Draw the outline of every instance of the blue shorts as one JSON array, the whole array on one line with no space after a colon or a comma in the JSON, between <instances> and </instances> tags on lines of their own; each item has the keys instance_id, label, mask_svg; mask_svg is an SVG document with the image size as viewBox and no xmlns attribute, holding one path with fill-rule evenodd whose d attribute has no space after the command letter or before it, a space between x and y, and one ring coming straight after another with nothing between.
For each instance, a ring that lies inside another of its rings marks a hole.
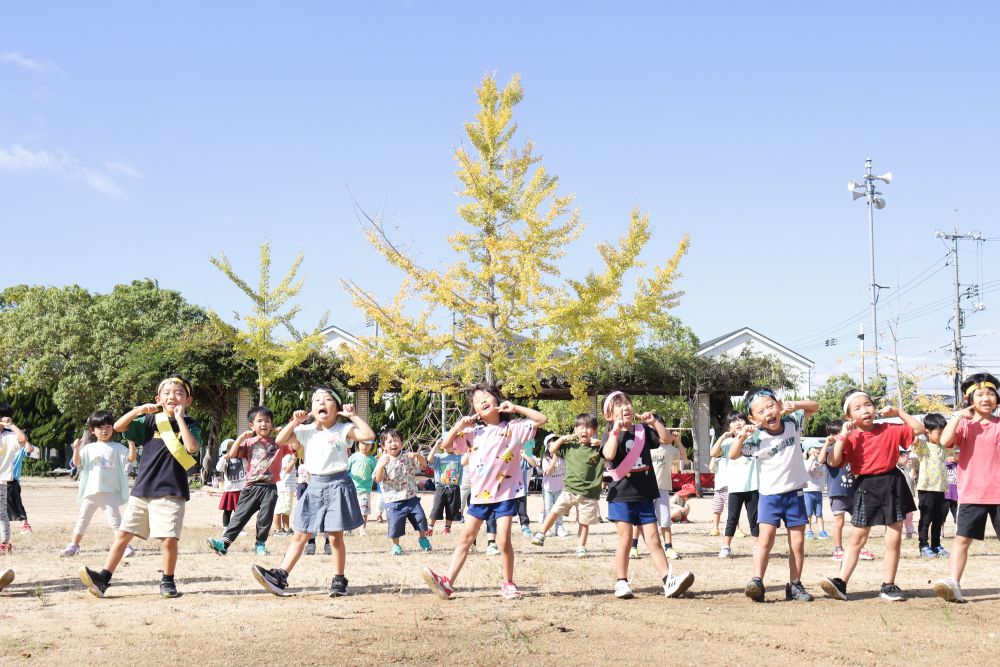
<instances>
[{"instance_id":1,"label":"blue shorts","mask_svg":"<svg viewBox=\"0 0 1000 667\"><path fill-rule=\"evenodd\" d=\"M823 514L823 495L821 491L804 491L804 497L807 517L815 517L822 518Z\"/></svg>"},{"instance_id":2,"label":"blue shorts","mask_svg":"<svg viewBox=\"0 0 1000 667\"><path fill-rule=\"evenodd\" d=\"M517 514L517 499L510 499L499 502L482 504L469 504L465 513L481 520L486 521L503 517L509 517Z\"/></svg>"},{"instance_id":3,"label":"blue shorts","mask_svg":"<svg viewBox=\"0 0 1000 667\"><path fill-rule=\"evenodd\" d=\"M654 503L652 500L621 502L608 502L608 520L614 522L622 522L629 523L635 526L639 526L658 522L657 521Z\"/></svg>"},{"instance_id":4,"label":"blue shorts","mask_svg":"<svg viewBox=\"0 0 1000 667\"><path fill-rule=\"evenodd\" d=\"M758 523L768 524L777 527L784 521L786 527L791 528L808 524L805 506L803 490L793 490L785 493L773 495L760 494L758 505Z\"/></svg>"},{"instance_id":5,"label":"blue shorts","mask_svg":"<svg viewBox=\"0 0 1000 667\"><path fill-rule=\"evenodd\" d=\"M415 530L423 532L428 529L426 516L420 502L419 497L415 496L405 500L384 503L387 521L387 537L392 538L397 538L405 535L405 525L408 519Z\"/></svg>"}]
</instances>

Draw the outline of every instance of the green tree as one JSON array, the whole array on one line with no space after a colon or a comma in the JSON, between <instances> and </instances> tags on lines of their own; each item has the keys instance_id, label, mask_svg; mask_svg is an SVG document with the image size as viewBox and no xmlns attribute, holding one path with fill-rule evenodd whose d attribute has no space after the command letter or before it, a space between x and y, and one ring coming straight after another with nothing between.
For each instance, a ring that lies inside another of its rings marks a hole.
<instances>
[{"instance_id":1,"label":"green tree","mask_svg":"<svg viewBox=\"0 0 1000 667\"><path fill-rule=\"evenodd\" d=\"M252 307L242 318L245 329L238 329L226 323L216 314L210 311L210 316L220 332L227 337L237 353L252 361L256 370L260 405L265 404L265 394L268 387L306 359L310 353L319 348L325 340L321 332L326 325L326 314L313 332L306 334L301 332L293 325L293 321L300 311L299 305L289 305L289 301L300 293L304 280L295 278L305 255L299 253L283 279L272 289L270 283L270 243L261 244L259 281L256 289L236 274L225 254L210 258L211 262L234 284L248 296ZM274 331L280 327L288 332L290 339L278 339Z\"/></svg>"}]
</instances>

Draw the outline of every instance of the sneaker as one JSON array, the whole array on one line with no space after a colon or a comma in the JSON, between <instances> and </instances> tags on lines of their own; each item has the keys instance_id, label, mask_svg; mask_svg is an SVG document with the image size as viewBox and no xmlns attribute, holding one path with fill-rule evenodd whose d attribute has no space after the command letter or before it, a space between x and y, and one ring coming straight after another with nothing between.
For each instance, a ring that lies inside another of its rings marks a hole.
<instances>
[{"instance_id":1,"label":"sneaker","mask_svg":"<svg viewBox=\"0 0 1000 667\"><path fill-rule=\"evenodd\" d=\"M535 534L532 538L531 543L536 546L544 546L546 535L540 532Z\"/></svg>"},{"instance_id":2,"label":"sneaker","mask_svg":"<svg viewBox=\"0 0 1000 667\"><path fill-rule=\"evenodd\" d=\"M127 544L125 549L123 553L123 558L129 558L133 556L136 552L135 548L131 544Z\"/></svg>"},{"instance_id":3,"label":"sneaker","mask_svg":"<svg viewBox=\"0 0 1000 667\"><path fill-rule=\"evenodd\" d=\"M741 529L742 528L737 527L735 534L737 537L744 538L750 536L745 532Z\"/></svg>"},{"instance_id":4,"label":"sneaker","mask_svg":"<svg viewBox=\"0 0 1000 667\"><path fill-rule=\"evenodd\" d=\"M693 583L695 578L693 573L686 571L674 576L672 572L672 567L668 567L668 574L664 581L663 589L666 597L672 598L676 598L683 594Z\"/></svg>"},{"instance_id":5,"label":"sneaker","mask_svg":"<svg viewBox=\"0 0 1000 667\"><path fill-rule=\"evenodd\" d=\"M329 541L326 541L324 545L323 551L325 555L332 555L332 547Z\"/></svg>"},{"instance_id":6,"label":"sneaker","mask_svg":"<svg viewBox=\"0 0 1000 667\"><path fill-rule=\"evenodd\" d=\"M814 597L805 589L800 581L796 582L790 582L786 584L785 591L785 600L806 601L813 601Z\"/></svg>"},{"instance_id":7,"label":"sneaker","mask_svg":"<svg viewBox=\"0 0 1000 667\"><path fill-rule=\"evenodd\" d=\"M348 581L344 575L335 575L332 580L329 595L331 597L340 597L348 595L347 589Z\"/></svg>"},{"instance_id":8,"label":"sneaker","mask_svg":"<svg viewBox=\"0 0 1000 667\"><path fill-rule=\"evenodd\" d=\"M925 546L920 548L920 556L928 558L938 558L938 553L934 549L929 546Z\"/></svg>"},{"instance_id":9,"label":"sneaker","mask_svg":"<svg viewBox=\"0 0 1000 667\"><path fill-rule=\"evenodd\" d=\"M562 538L567 537L569 534L567 530L562 526L558 526L556 529L556 537Z\"/></svg>"},{"instance_id":10,"label":"sneaker","mask_svg":"<svg viewBox=\"0 0 1000 667\"><path fill-rule=\"evenodd\" d=\"M64 548L60 553L60 557L70 557L74 556L78 554L80 550L79 546L71 543Z\"/></svg>"},{"instance_id":11,"label":"sneaker","mask_svg":"<svg viewBox=\"0 0 1000 667\"><path fill-rule=\"evenodd\" d=\"M815 533L811 530L807 530L805 533L805 539L810 540L816 539L816 537Z\"/></svg>"},{"instance_id":12,"label":"sneaker","mask_svg":"<svg viewBox=\"0 0 1000 667\"><path fill-rule=\"evenodd\" d=\"M78 572L79 578L86 588L96 597L102 598L109 585L103 578L100 573L92 570L82 565Z\"/></svg>"},{"instance_id":13,"label":"sneaker","mask_svg":"<svg viewBox=\"0 0 1000 667\"><path fill-rule=\"evenodd\" d=\"M278 569L266 569L258 565L252 565L252 573L257 582L269 592L277 596L284 596L287 585L287 575Z\"/></svg>"},{"instance_id":14,"label":"sneaker","mask_svg":"<svg viewBox=\"0 0 1000 667\"><path fill-rule=\"evenodd\" d=\"M485 551L487 555L495 556L500 554L500 550L498 546L495 542L491 542L493 543L488 544Z\"/></svg>"},{"instance_id":15,"label":"sneaker","mask_svg":"<svg viewBox=\"0 0 1000 667\"><path fill-rule=\"evenodd\" d=\"M665 548L664 552L666 557L671 560L676 560L681 558L678 552L671 546Z\"/></svg>"},{"instance_id":16,"label":"sneaker","mask_svg":"<svg viewBox=\"0 0 1000 667\"><path fill-rule=\"evenodd\" d=\"M427 537L420 537L418 540L418 544L422 550L422 551L426 552L430 552L432 549L430 541Z\"/></svg>"},{"instance_id":17,"label":"sneaker","mask_svg":"<svg viewBox=\"0 0 1000 667\"><path fill-rule=\"evenodd\" d=\"M720 532L718 528L713 528L708 532L709 536L714 537L720 536Z\"/></svg>"},{"instance_id":18,"label":"sneaker","mask_svg":"<svg viewBox=\"0 0 1000 667\"><path fill-rule=\"evenodd\" d=\"M872 561L876 559L875 554L871 552L866 549L862 549L859 553L859 560Z\"/></svg>"},{"instance_id":19,"label":"sneaker","mask_svg":"<svg viewBox=\"0 0 1000 667\"><path fill-rule=\"evenodd\" d=\"M400 545L396 544L391 547L390 554L394 556L400 556L404 555L404 551Z\"/></svg>"},{"instance_id":20,"label":"sneaker","mask_svg":"<svg viewBox=\"0 0 1000 667\"><path fill-rule=\"evenodd\" d=\"M720 558L727 558L731 557L731 546L721 546L718 556Z\"/></svg>"},{"instance_id":21,"label":"sneaker","mask_svg":"<svg viewBox=\"0 0 1000 667\"><path fill-rule=\"evenodd\" d=\"M266 556L271 554L266 548L265 543L261 542L257 542L255 546L255 554L258 556Z\"/></svg>"},{"instance_id":22,"label":"sneaker","mask_svg":"<svg viewBox=\"0 0 1000 667\"><path fill-rule=\"evenodd\" d=\"M521 527L521 529L522 535L527 538L531 538L532 537L532 533L531 529L529 525L525 525Z\"/></svg>"},{"instance_id":23,"label":"sneaker","mask_svg":"<svg viewBox=\"0 0 1000 667\"><path fill-rule=\"evenodd\" d=\"M444 534L447 535L451 534L451 528L450 526L446 526L444 529Z\"/></svg>"},{"instance_id":24,"label":"sneaker","mask_svg":"<svg viewBox=\"0 0 1000 667\"><path fill-rule=\"evenodd\" d=\"M315 542L311 542L306 544L304 551L305 555L315 555L316 551L316 547Z\"/></svg>"},{"instance_id":25,"label":"sneaker","mask_svg":"<svg viewBox=\"0 0 1000 667\"><path fill-rule=\"evenodd\" d=\"M880 598L891 601L905 601L908 597L895 583L882 583L880 591Z\"/></svg>"},{"instance_id":26,"label":"sneaker","mask_svg":"<svg viewBox=\"0 0 1000 667\"><path fill-rule=\"evenodd\" d=\"M474 554L478 553L477 545L474 543L470 545L468 552L470 554Z\"/></svg>"},{"instance_id":27,"label":"sneaker","mask_svg":"<svg viewBox=\"0 0 1000 667\"><path fill-rule=\"evenodd\" d=\"M938 546L939 547L933 548L938 558L950 558L950 553L942 547Z\"/></svg>"},{"instance_id":28,"label":"sneaker","mask_svg":"<svg viewBox=\"0 0 1000 667\"><path fill-rule=\"evenodd\" d=\"M521 593L514 582L510 581L503 584L501 588L501 595L506 599L518 599L521 597Z\"/></svg>"},{"instance_id":29,"label":"sneaker","mask_svg":"<svg viewBox=\"0 0 1000 667\"><path fill-rule=\"evenodd\" d=\"M965 603L966 601L963 596L958 582L951 578L935 581L932 588L936 594L948 602Z\"/></svg>"},{"instance_id":30,"label":"sneaker","mask_svg":"<svg viewBox=\"0 0 1000 667\"><path fill-rule=\"evenodd\" d=\"M578 546L575 553L578 558L582 558L588 556L586 547L582 546Z\"/></svg>"},{"instance_id":31,"label":"sneaker","mask_svg":"<svg viewBox=\"0 0 1000 667\"><path fill-rule=\"evenodd\" d=\"M206 542L211 549L216 553L221 556L226 555L228 549L224 541L218 538L207 538Z\"/></svg>"},{"instance_id":32,"label":"sneaker","mask_svg":"<svg viewBox=\"0 0 1000 667\"><path fill-rule=\"evenodd\" d=\"M830 539L831 535L826 531L825 530L821 530L818 534L818 538L821 539Z\"/></svg>"},{"instance_id":33,"label":"sneaker","mask_svg":"<svg viewBox=\"0 0 1000 667\"><path fill-rule=\"evenodd\" d=\"M828 596L844 601L848 601L847 588L847 584L839 577L825 578L820 581L820 585L823 590Z\"/></svg>"},{"instance_id":34,"label":"sneaker","mask_svg":"<svg viewBox=\"0 0 1000 667\"><path fill-rule=\"evenodd\" d=\"M629 552L629 559L639 559L639 552L637 547L632 547Z\"/></svg>"},{"instance_id":35,"label":"sneaker","mask_svg":"<svg viewBox=\"0 0 1000 667\"><path fill-rule=\"evenodd\" d=\"M555 529L553 528L551 529L550 529L545 533L546 537L554 537L555 535Z\"/></svg>"},{"instance_id":36,"label":"sneaker","mask_svg":"<svg viewBox=\"0 0 1000 667\"><path fill-rule=\"evenodd\" d=\"M755 602L763 602L765 598L765 589L761 578L757 577L753 577L747 583L744 590L745 595Z\"/></svg>"},{"instance_id":37,"label":"sneaker","mask_svg":"<svg viewBox=\"0 0 1000 667\"><path fill-rule=\"evenodd\" d=\"M427 531L426 532L426 536L429 537L433 536L433 527L428 527Z\"/></svg>"},{"instance_id":38,"label":"sneaker","mask_svg":"<svg viewBox=\"0 0 1000 667\"><path fill-rule=\"evenodd\" d=\"M844 553L844 549L841 547L837 547L833 550L832 557L833 560L839 562L843 560Z\"/></svg>"},{"instance_id":39,"label":"sneaker","mask_svg":"<svg viewBox=\"0 0 1000 667\"><path fill-rule=\"evenodd\" d=\"M15 572L11 569L7 569L0 573L0 592L7 586L14 581L15 577Z\"/></svg>"},{"instance_id":40,"label":"sneaker","mask_svg":"<svg viewBox=\"0 0 1000 667\"><path fill-rule=\"evenodd\" d=\"M33 533L32 528L28 522L24 521L20 529L20 533L24 534Z\"/></svg>"},{"instance_id":41,"label":"sneaker","mask_svg":"<svg viewBox=\"0 0 1000 667\"><path fill-rule=\"evenodd\" d=\"M162 598L173 598L180 597L174 581L170 580L161 580L159 587L159 593Z\"/></svg>"},{"instance_id":42,"label":"sneaker","mask_svg":"<svg viewBox=\"0 0 1000 667\"><path fill-rule=\"evenodd\" d=\"M434 572L429 568L424 568L421 572L421 576L434 594L443 600L448 600L453 595L454 590L448 577L439 575Z\"/></svg>"},{"instance_id":43,"label":"sneaker","mask_svg":"<svg viewBox=\"0 0 1000 667\"><path fill-rule=\"evenodd\" d=\"M628 580L617 580L615 584L614 594L617 599L634 599L634 594L629 585Z\"/></svg>"}]
</instances>

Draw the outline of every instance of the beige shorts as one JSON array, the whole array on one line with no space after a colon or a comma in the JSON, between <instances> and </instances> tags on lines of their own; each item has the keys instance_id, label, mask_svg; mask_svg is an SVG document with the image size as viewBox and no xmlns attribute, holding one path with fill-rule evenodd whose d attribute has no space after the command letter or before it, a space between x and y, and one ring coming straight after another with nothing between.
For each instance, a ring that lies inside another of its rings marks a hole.
<instances>
[{"instance_id":1,"label":"beige shorts","mask_svg":"<svg viewBox=\"0 0 1000 667\"><path fill-rule=\"evenodd\" d=\"M574 506L578 508L579 523L585 525L595 525L600 523L599 504L598 499L592 499L564 490L558 497L550 512L565 516L569 516L571 510Z\"/></svg>"},{"instance_id":2,"label":"beige shorts","mask_svg":"<svg viewBox=\"0 0 1000 667\"><path fill-rule=\"evenodd\" d=\"M119 530L131 533L143 539L158 538L180 538L185 511L186 501L178 496L159 497L155 498L130 496Z\"/></svg>"}]
</instances>

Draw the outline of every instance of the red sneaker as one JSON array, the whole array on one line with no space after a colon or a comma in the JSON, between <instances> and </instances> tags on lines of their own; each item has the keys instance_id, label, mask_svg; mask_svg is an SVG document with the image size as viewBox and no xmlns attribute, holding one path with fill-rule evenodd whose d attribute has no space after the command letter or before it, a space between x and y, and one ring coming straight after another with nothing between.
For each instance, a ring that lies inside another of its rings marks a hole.
<instances>
[{"instance_id":1,"label":"red sneaker","mask_svg":"<svg viewBox=\"0 0 1000 667\"><path fill-rule=\"evenodd\" d=\"M27 521L24 521L21 527L20 531L22 534L33 533L32 529L30 525Z\"/></svg>"},{"instance_id":2,"label":"red sneaker","mask_svg":"<svg viewBox=\"0 0 1000 667\"><path fill-rule=\"evenodd\" d=\"M429 568L424 568L421 573L421 576L428 585L433 593L443 600L448 600L453 594L454 590L448 577L436 574Z\"/></svg>"}]
</instances>

